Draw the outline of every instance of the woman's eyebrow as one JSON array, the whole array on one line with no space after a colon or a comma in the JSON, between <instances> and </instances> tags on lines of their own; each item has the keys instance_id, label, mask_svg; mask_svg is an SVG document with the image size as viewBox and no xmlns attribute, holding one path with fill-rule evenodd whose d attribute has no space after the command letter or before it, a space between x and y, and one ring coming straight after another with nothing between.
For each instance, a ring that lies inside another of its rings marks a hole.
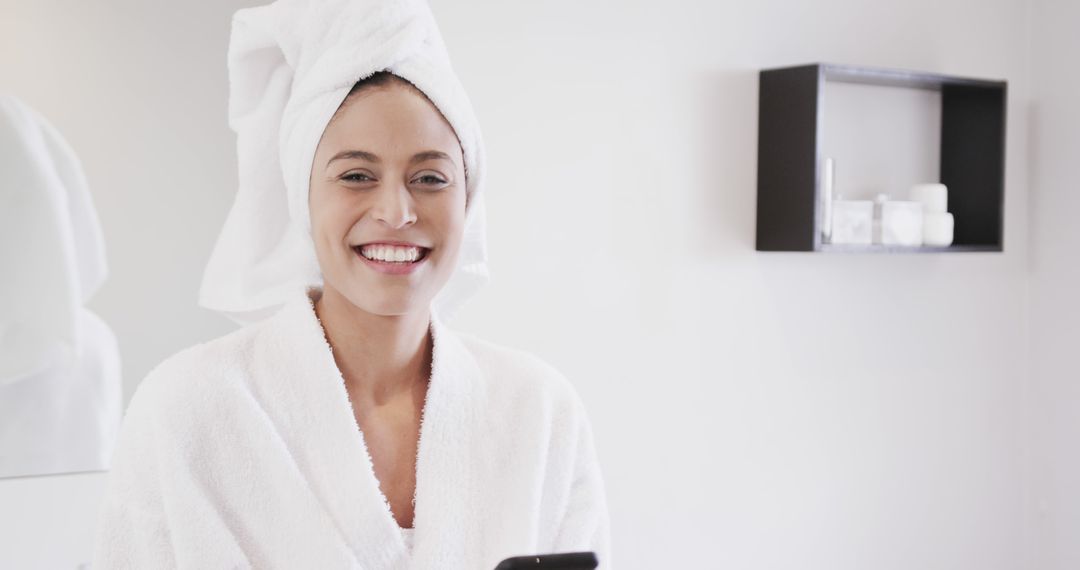
<instances>
[{"instance_id":1,"label":"woman's eyebrow","mask_svg":"<svg viewBox=\"0 0 1080 570\"><path fill-rule=\"evenodd\" d=\"M340 159L361 159L376 163L382 163L381 158L373 153L361 150L346 150L335 154L327 163L327 167L334 161ZM441 151L430 150L417 153L410 160L410 164L431 159L444 159L452 162L451 156Z\"/></svg>"}]
</instances>

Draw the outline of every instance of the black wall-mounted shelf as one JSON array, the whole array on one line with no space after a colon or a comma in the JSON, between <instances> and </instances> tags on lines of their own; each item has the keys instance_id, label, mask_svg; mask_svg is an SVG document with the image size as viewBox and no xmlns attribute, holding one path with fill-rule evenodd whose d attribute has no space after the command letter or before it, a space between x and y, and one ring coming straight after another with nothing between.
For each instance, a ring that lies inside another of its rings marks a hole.
<instances>
[{"instance_id":1,"label":"black wall-mounted shelf","mask_svg":"<svg viewBox=\"0 0 1080 570\"><path fill-rule=\"evenodd\" d=\"M951 76L929 73L819 63L759 71L758 171L756 245L757 251L894 252L1003 252L1004 189L1007 82ZM829 81L936 90L941 92L940 181L948 187L949 211L954 215L955 229L951 247L831 244L822 242L820 177L824 84Z\"/></svg>"}]
</instances>

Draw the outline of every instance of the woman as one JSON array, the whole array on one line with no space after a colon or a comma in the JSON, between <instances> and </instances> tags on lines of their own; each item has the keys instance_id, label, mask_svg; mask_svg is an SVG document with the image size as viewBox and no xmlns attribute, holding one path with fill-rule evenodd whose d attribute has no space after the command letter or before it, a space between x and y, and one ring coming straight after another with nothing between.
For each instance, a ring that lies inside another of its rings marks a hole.
<instances>
[{"instance_id":1,"label":"woman","mask_svg":"<svg viewBox=\"0 0 1080 570\"><path fill-rule=\"evenodd\" d=\"M202 302L248 325L226 336L178 352L151 371L129 402L99 522L94 567L453 569L487 569L508 556L590 550L610 569L608 512L589 421L574 387L557 370L533 355L452 330L444 322L486 280L482 198L483 154L479 130L425 2L295 1L238 11L230 45L230 123L239 135L240 192L204 277Z\"/></svg>"}]
</instances>

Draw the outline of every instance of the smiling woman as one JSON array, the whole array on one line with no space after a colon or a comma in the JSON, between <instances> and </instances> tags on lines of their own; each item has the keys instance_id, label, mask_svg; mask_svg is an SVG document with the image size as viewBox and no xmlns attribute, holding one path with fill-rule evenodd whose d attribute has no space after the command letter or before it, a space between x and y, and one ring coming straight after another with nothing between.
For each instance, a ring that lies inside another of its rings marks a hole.
<instances>
[{"instance_id":1,"label":"smiling woman","mask_svg":"<svg viewBox=\"0 0 1080 570\"><path fill-rule=\"evenodd\" d=\"M200 302L245 324L237 331L176 353L154 368L136 389L125 415L98 527L94 568L363 568L371 570L495 568L504 558L591 550L604 570L611 570L609 522L604 484L585 407L571 381L537 356L454 330L446 322L487 280L483 198L484 155L481 135L467 97L454 74L432 14L424 0L285 0L236 13L230 47L230 124L238 134L240 189L205 273Z\"/></svg>"}]
</instances>

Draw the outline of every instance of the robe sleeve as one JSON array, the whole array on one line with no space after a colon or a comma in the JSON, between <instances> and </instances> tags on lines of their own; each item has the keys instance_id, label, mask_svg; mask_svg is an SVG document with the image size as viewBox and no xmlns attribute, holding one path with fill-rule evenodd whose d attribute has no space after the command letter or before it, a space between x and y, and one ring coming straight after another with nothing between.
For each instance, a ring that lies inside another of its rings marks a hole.
<instances>
[{"instance_id":1,"label":"robe sleeve","mask_svg":"<svg viewBox=\"0 0 1080 570\"><path fill-rule=\"evenodd\" d=\"M575 449L572 458L574 464L568 502L557 533L555 547L555 552L594 551L599 561L598 570L612 570L610 539L610 522L603 476L595 449L592 427L583 405L575 393L576 424Z\"/></svg>"},{"instance_id":2,"label":"robe sleeve","mask_svg":"<svg viewBox=\"0 0 1080 570\"><path fill-rule=\"evenodd\" d=\"M136 390L126 410L112 458L112 463L107 479L105 495L98 512L91 569L95 570L132 569L168 569L177 567L171 542L164 505L161 480L159 470L161 419L157 406L153 405L156 399L149 375Z\"/></svg>"}]
</instances>

